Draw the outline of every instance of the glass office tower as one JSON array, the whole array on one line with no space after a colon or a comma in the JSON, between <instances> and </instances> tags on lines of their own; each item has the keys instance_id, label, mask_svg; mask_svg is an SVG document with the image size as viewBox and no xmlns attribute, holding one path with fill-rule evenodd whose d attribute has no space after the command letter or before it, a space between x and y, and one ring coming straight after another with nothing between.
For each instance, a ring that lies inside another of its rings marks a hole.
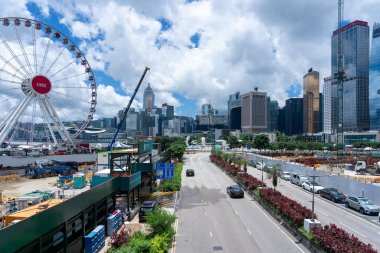
<instances>
[{"instance_id":1,"label":"glass office tower","mask_svg":"<svg viewBox=\"0 0 380 253\"><path fill-rule=\"evenodd\" d=\"M332 67L331 71L332 77L337 73L338 37L339 33L342 33L343 39L343 50L344 60L345 80L343 84L343 127L344 131L365 131L369 129L369 43L369 27L367 22L357 20L346 25L333 32L332 39L332 53L331 57ZM336 131L338 120L338 106L333 106L332 111L332 130ZM333 78L332 87L332 104L336 105L338 100L337 83Z\"/></svg>"},{"instance_id":2,"label":"glass office tower","mask_svg":"<svg viewBox=\"0 0 380 253\"><path fill-rule=\"evenodd\" d=\"M380 130L380 23L375 23L373 28L371 50L370 62L369 79L369 104L370 122L370 126L371 130Z\"/></svg>"}]
</instances>

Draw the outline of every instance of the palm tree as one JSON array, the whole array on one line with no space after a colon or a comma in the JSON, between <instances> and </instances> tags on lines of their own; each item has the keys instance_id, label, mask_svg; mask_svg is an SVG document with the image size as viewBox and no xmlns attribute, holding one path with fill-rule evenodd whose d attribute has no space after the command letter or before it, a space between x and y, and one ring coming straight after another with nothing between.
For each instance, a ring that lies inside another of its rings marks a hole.
<instances>
[{"instance_id":1,"label":"palm tree","mask_svg":"<svg viewBox=\"0 0 380 253\"><path fill-rule=\"evenodd\" d=\"M273 187L276 188L278 183L278 178L280 177L282 169L281 171L281 169L280 165L274 165L267 173L267 178L272 180Z\"/></svg>"},{"instance_id":2,"label":"palm tree","mask_svg":"<svg viewBox=\"0 0 380 253\"><path fill-rule=\"evenodd\" d=\"M245 173L247 173L247 169L248 161L244 159L242 159L242 163L244 170Z\"/></svg>"}]
</instances>

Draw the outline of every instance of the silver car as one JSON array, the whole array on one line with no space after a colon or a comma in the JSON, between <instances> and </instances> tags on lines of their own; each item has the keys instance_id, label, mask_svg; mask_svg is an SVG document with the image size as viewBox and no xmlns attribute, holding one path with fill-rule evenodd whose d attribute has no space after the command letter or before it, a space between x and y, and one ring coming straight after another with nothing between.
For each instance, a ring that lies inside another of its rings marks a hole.
<instances>
[{"instance_id":1,"label":"silver car","mask_svg":"<svg viewBox=\"0 0 380 253\"><path fill-rule=\"evenodd\" d=\"M355 209L362 213L363 214L378 215L380 211L379 207L375 205L374 204L372 201L367 198L363 197L353 197L351 196L346 199L346 207Z\"/></svg>"},{"instance_id":2,"label":"silver car","mask_svg":"<svg viewBox=\"0 0 380 253\"><path fill-rule=\"evenodd\" d=\"M282 171L280 177L285 180L289 181L291 177L291 176L290 172L284 171Z\"/></svg>"}]
</instances>

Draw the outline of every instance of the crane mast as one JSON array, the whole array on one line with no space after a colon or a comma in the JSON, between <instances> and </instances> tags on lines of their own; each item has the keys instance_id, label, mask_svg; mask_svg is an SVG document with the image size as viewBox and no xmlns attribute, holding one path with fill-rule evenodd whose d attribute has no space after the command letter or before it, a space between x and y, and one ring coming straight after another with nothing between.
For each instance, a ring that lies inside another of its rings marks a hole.
<instances>
[{"instance_id":1,"label":"crane mast","mask_svg":"<svg viewBox=\"0 0 380 253\"><path fill-rule=\"evenodd\" d=\"M344 142L343 113L343 96L344 94L343 89L343 85L345 77L344 64L343 41L343 36L342 31L338 31L338 44L337 67L337 72L335 77L337 85L338 97L338 115L337 138L337 146L340 154L343 155L344 146ZM342 27L344 12L344 0L338 0L338 29Z\"/></svg>"},{"instance_id":2,"label":"crane mast","mask_svg":"<svg viewBox=\"0 0 380 253\"><path fill-rule=\"evenodd\" d=\"M107 151L110 151L112 148L116 140L118 134L121 129L122 125L126 118L129 110L136 95L144 78L149 68L147 67L146 66L142 76L141 77L129 102L125 110L124 109L123 117L117 126L117 127L112 139L107 148Z\"/></svg>"}]
</instances>

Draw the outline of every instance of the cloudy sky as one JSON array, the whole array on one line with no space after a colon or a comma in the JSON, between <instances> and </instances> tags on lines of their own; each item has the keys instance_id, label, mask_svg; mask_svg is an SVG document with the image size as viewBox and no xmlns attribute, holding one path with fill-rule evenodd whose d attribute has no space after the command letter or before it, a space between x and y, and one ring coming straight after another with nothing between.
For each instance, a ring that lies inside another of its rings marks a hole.
<instances>
[{"instance_id":1,"label":"cloudy sky","mask_svg":"<svg viewBox=\"0 0 380 253\"><path fill-rule=\"evenodd\" d=\"M66 0L62 1L46 0L25 1L21 0L12 2L0 0L0 17L15 16L32 18L47 23L69 36L81 48L94 71L98 88L97 118L105 116L113 116L121 108L127 105L128 99L143 71L145 66L152 68L144 81L142 88L149 82L155 91L157 105L166 102L176 106L176 114L193 116L199 113L201 104L210 101L217 109L225 110L229 94L239 91L244 94L257 86L260 90L267 91L270 97L279 101L281 106L289 96L300 96L302 89L302 77L311 66L320 72L321 79L330 75L330 37L337 24L337 1L327 0L314 1L298 0L205 0L201 1L169 0L144 1L140 0ZM345 0L345 19L352 21L357 19L367 21L372 28L373 23L380 20L380 6L378 0ZM64 105L67 113L76 105ZM141 106L142 89L137 96Z\"/></svg>"}]
</instances>

